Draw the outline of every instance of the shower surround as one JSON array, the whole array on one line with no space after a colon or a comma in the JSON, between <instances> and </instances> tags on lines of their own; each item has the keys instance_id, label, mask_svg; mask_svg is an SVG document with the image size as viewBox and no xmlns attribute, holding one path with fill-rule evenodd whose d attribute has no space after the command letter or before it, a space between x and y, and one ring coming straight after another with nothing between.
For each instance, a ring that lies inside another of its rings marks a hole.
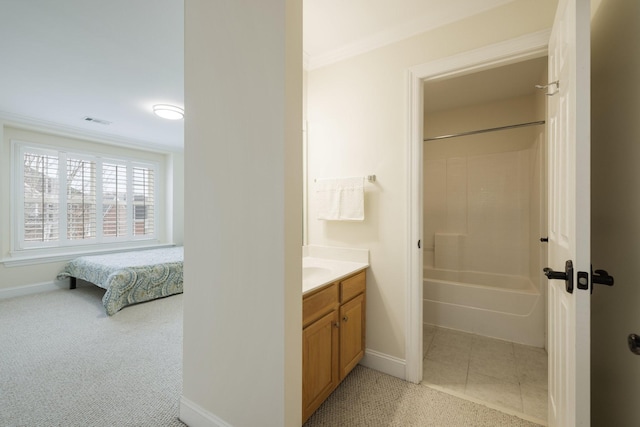
<instances>
[{"instance_id":1,"label":"shower surround","mask_svg":"<svg viewBox=\"0 0 640 427\"><path fill-rule=\"evenodd\" d=\"M544 298L539 289L539 245L537 233L540 227L540 143L539 139L528 148L463 156L443 156L433 159L426 158L424 169L425 190L424 197L424 323L466 331L543 348L545 337L545 309Z\"/></svg>"}]
</instances>

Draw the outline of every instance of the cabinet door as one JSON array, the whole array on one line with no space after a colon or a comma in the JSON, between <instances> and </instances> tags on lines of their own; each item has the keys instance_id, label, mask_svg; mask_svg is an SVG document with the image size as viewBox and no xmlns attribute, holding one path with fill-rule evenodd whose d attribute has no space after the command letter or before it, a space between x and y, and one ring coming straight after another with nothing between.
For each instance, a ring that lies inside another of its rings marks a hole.
<instances>
[{"instance_id":1,"label":"cabinet door","mask_svg":"<svg viewBox=\"0 0 640 427\"><path fill-rule=\"evenodd\" d=\"M365 348L365 299L364 294L360 294L340 307L340 380L344 379L349 372L354 368L363 357Z\"/></svg>"},{"instance_id":2,"label":"cabinet door","mask_svg":"<svg viewBox=\"0 0 640 427\"><path fill-rule=\"evenodd\" d=\"M334 310L303 329L303 335L302 339L303 345L303 397L303 422L315 411L337 386L339 382L338 359L339 355L338 350L339 339L338 320L338 311Z\"/></svg>"}]
</instances>

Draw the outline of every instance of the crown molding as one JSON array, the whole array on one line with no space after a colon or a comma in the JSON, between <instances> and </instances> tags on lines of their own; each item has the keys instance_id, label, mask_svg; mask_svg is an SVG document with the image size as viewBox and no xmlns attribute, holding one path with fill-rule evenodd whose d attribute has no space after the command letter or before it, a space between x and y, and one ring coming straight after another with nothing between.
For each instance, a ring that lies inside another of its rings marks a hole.
<instances>
[{"instance_id":1,"label":"crown molding","mask_svg":"<svg viewBox=\"0 0 640 427\"><path fill-rule=\"evenodd\" d=\"M336 49L317 55L308 55L308 60L305 68L309 71L348 59L401 41L425 32L433 30L487 11L504 5L515 0L503 0L485 7L466 11L462 11L445 19L441 17L434 21L434 17L430 15L421 17L410 23L397 26L361 39Z\"/></svg>"},{"instance_id":2,"label":"crown molding","mask_svg":"<svg viewBox=\"0 0 640 427\"><path fill-rule=\"evenodd\" d=\"M54 135L73 138L79 138L94 142L110 145L132 148L136 148L148 151L160 153L175 153L184 151L184 147L177 147L161 145L147 141L122 137L105 133L88 131L84 129L76 127L63 125L57 123L16 114L3 111L0 111L0 125L4 125L22 129L49 133Z\"/></svg>"}]
</instances>

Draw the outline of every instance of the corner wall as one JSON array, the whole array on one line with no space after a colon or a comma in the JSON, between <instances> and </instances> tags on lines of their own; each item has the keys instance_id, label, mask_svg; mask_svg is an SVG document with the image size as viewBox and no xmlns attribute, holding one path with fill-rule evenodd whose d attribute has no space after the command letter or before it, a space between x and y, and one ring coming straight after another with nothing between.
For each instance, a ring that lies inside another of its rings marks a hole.
<instances>
[{"instance_id":1,"label":"corner wall","mask_svg":"<svg viewBox=\"0 0 640 427\"><path fill-rule=\"evenodd\" d=\"M640 262L640 194L638 184L640 180L640 119L640 52L635 44L640 38L640 3L636 0L603 0L592 20L592 115L591 122L592 142L591 251L593 269L606 269L615 279L615 285L611 288L596 284L592 297L591 326L591 395L592 425L638 426L636 408L640 394L640 357L630 352L627 346L627 336L631 333L640 334Z\"/></svg>"},{"instance_id":2,"label":"corner wall","mask_svg":"<svg viewBox=\"0 0 640 427\"><path fill-rule=\"evenodd\" d=\"M183 389L179 417L190 426L300 426L302 417L302 125L302 6L299 0L257 0L233 1L185 0L185 110L189 112L185 124L185 230Z\"/></svg>"}]
</instances>

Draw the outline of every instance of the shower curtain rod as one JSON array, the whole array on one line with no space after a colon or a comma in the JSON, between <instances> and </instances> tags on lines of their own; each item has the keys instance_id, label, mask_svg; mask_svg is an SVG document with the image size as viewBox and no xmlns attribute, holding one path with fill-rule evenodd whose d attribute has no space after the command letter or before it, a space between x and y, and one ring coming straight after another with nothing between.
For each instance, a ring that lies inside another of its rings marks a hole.
<instances>
[{"instance_id":1,"label":"shower curtain rod","mask_svg":"<svg viewBox=\"0 0 640 427\"><path fill-rule=\"evenodd\" d=\"M546 124L544 120L540 121L537 121L517 124L485 129L478 130L459 133L455 134L445 135L427 138L423 140L424 142L451 138L471 135L496 131L506 130L516 128L537 125L541 125Z\"/></svg>"}]
</instances>

